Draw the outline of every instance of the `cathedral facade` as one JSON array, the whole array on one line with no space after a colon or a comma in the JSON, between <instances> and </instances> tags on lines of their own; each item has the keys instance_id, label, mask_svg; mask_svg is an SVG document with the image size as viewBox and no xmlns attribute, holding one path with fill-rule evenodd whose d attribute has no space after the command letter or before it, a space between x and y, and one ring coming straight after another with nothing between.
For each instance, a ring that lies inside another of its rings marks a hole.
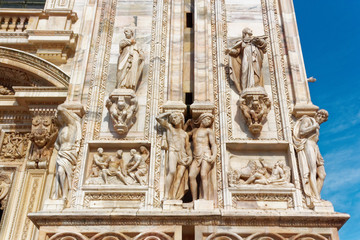
<instances>
[{"instance_id":1,"label":"cathedral facade","mask_svg":"<svg viewBox=\"0 0 360 240\"><path fill-rule=\"evenodd\" d=\"M326 175L323 158L317 144L322 123L328 120L328 113L311 102L292 0L53 0L41 1L25 0L20 2L0 1L0 179L1 223L0 239L53 240L191 240L336 240L349 215L335 212L331 203L321 198L321 192Z\"/></svg>"}]
</instances>

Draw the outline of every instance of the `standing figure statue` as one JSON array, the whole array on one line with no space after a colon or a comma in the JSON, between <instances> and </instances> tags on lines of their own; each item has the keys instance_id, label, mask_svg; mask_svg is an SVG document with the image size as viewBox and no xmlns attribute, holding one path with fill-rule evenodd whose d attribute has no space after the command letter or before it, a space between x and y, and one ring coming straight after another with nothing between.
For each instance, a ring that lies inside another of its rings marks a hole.
<instances>
[{"instance_id":1,"label":"standing figure statue","mask_svg":"<svg viewBox=\"0 0 360 240\"><path fill-rule=\"evenodd\" d=\"M192 136L194 149L193 150L193 161L190 167L189 173L190 183L190 187L192 195L193 201L199 198L197 195L198 187L196 179L200 172L201 180L200 197L206 200L210 200L210 193L211 183L209 180L210 176L209 174L214 164L217 154L217 148L215 140L215 136L214 132L211 127L214 117L211 113L202 113L199 117L195 124L200 124L199 128L196 128L188 134Z\"/></svg>"},{"instance_id":2,"label":"standing figure statue","mask_svg":"<svg viewBox=\"0 0 360 240\"><path fill-rule=\"evenodd\" d=\"M320 194L324 181L326 175L324 165L324 161L321 155L317 144L319 137L320 124L327 121L328 117L328 112L322 109L318 110L314 118L305 115L298 119L293 130L293 139L295 148L297 153L301 176L306 197L306 204L311 207L314 201L320 202L321 198Z\"/></svg>"},{"instance_id":3,"label":"standing figure statue","mask_svg":"<svg viewBox=\"0 0 360 240\"><path fill-rule=\"evenodd\" d=\"M135 90L139 79L142 73L143 68L144 64L144 58L142 50L138 46L134 37L134 31L129 28L125 28L124 32L126 39L121 40L119 46L119 51L120 55L118 59L117 68L117 73L116 77L117 81L116 88L120 89L121 88L131 89Z\"/></svg>"},{"instance_id":4,"label":"standing figure statue","mask_svg":"<svg viewBox=\"0 0 360 240\"><path fill-rule=\"evenodd\" d=\"M67 200L69 192L71 188L72 176L79 150L81 137L81 120L79 116L71 111L67 109L62 105L59 105L57 109L57 119L59 126L59 130L57 138L55 144L55 148L58 152L56 160L56 169L54 191L52 199L60 199Z\"/></svg>"},{"instance_id":5,"label":"standing figure statue","mask_svg":"<svg viewBox=\"0 0 360 240\"><path fill-rule=\"evenodd\" d=\"M188 187L187 185L188 175L187 169L190 164L192 160L192 154L188 134L183 130L184 118L183 113L174 112L172 113L164 113L160 115L156 118L160 125L166 129L167 158L167 168L165 186L165 200L172 199L181 199L185 193Z\"/></svg>"},{"instance_id":6,"label":"standing figure statue","mask_svg":"<svg viewBox=\"0 0 360 240\"><path fill-rule=\"evenodd\" d=\"M248 88L264 87L262 72L262 67L264 55L266 52L266 48L267 44L266 40L267 36L253 36L252 30L249 28L244 28L242 32L242 39L236 42L234 46L225 50L225 54L229 54L232 58L232 69L235 76L234 82L236 86L239 93Z\"/></svg>"}]
</instances>

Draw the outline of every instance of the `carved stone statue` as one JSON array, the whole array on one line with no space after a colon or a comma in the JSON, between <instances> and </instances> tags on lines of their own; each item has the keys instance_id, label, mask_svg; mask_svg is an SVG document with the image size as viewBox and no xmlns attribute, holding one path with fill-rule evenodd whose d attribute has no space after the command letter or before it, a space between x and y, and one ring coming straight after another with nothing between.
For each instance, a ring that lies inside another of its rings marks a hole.
<instances>
[{"instance_id":1,"label":"carved stone statue","mask_svg":"<svg viewBox=\"0 0 360 240\"><path fill-rule=\"evenodd\" d=\"M55 143L55 148L58 152L56 160L56 172L55 177L54 192L52 198L55 199L61 199L66 200L70 191L72 182L72 176L79 150L81 137L81 121L80 117L71 111L67 109L62 105L59 105L57 110L57 119L59 126L59 131L58 136Z\"/></svg>"},{"instance_id":2,"label":"carved stone statue","mask_svg":"<svg viewBox=\"0 0 360 240\"><path fill-rule=\"evenodd\" d=\"M114 125L115 130L120 134L124 134L128 132L131 127L135 122L136 118L136 114L138 109L138 103L136 97L134 93L129 94L124 92L124 93L120 94L116 96L111 94L110 98L106 101L106 107L108 108L110 116Z\"/></svg>"},{"instance_id":3,"label":"carved stone statue","mask_svg":"<svg viewBox=\"0 0 360 240\"><path fill-rule=\"evenodd\" d=\"M53 118L49 116L35 116L32 121L32 127L30 137L30 139L33 143L30 153L29 159L26 165L30 168L43 168L43 169L47 168L48 162L51 156L56 138L58 133L58 131Z\"/></svg>"},{"instance_id":4,"label":"carved stone statue","mask_svg":"<svg viewBox=\"0 0 360 240\"><path fill-rule=\"evenodd\" d=\"M166 129L166 139L167 159L166 164L167 172L166 170L165 193L165 200L172 199L181 199L188 187L187 185L188 175L187 169L190 164L192 160L192 154L190 146L188 134L184 131L183 127L184 121L184 117L182 113L176 112L170 113L164 113L155 118L159 123L162 126Z\"/></svg>"},{"instance_id":5,"label":"carved stone statue","mask_svg":"<svg viewBox=\"0 0 360 240\"><path fill-rule=\"evenodd\" d=\"M131 149L130 152L131 158L127 165L127 172L130 177L141 185L145 185L146 183L143 178L147 174L148 170L148 166L146 162L147 161L149 157L149 153L146 147L142 146L140 148L141 155L135 149Z\"/></svg>"},{"instance_id":6,"label":"carved stone statue","mask_svg":"<svg viewBox=\"0 0 360 240\"><path fill-rule=\"evenodd\" d=\"M0 203L1 203L0 208L2 211L5 207L7 202L7 197L10 190L11 181L10 177L10 173L2 172L0 172Z\"/></svg>"},{"instance_id":7,"label":"carved stone statue","mask_svg":"<svg viewBox=\"0 0 360 240\"><path fill-rule=\"evenodd\" d=\"M124 32L126 38L120 41L119 47L119 51L120 55L118 59L117 68L117 73L116 77L117 81L116 88L124 88L131 89L135 90L143 70L144 62L144 58L142 50L138 46L134 37L134 32L132 29L126 28Z\"/></svg>"},{"instance_id":8,"label":"carved stone statue","mask_svg":"<svg viewBox=\"0 0 360 240\"><path fill-rule=\"evenodd\" d=\"M320 124L327 121L328 117L328 112L322 109L318 110L314 118L306 115L297 120L293 130L293 138L294 144L297 154L301 176L306 197L306 202L308 206L312 206L314 201L320 201L321 199L320 193L323 186L324 180L326 175L324 165L324 161L321 155L317 144L319 137Z\"/></svg>"},{"instance_id":9,"label":"carved stone statue","mask_svg":"<svg viewBox=\"0 0 360 240\"><path fill-rule=\"evenodd\" d=\"M266 53L266 48L267 44L266 40L267 36L253 36L252 30L249 28L244 28L242 32L242 39L236 42L234 46L225 50L225 54L229 54L233 59L232 64L233 72L236 78L234 82L240 94L244 90L248 88L263 87L264 85L262 73L262 67L264 54Z\"/></svg>"},{"instance_id":10,"label":"carved stone statue","mask_svg":"<svg viewBox=\"0 0 360 240\"><path fill-rule=\"evenodd\" d=\"M198 185L196 179L199 173L201 177L200 198L203 199L210 200L210 189L212 184L209 180L210 176L209 174L214 164L217 154L217 148L215 140L215 136L214 132L211 127L213 122L214 116L210 113L202 113L194 124L200 125L189 133L192 137L193 141L193 160L189 171L190 185L193 201L198 199L197 193L198 189Z\"/></svg>"},{"instance_id":11,"label":"carved stone statue","mask_svg":"<svg viewBox=\"0 0 360 240\"><path fill-rule=\"evenodd\" d=\"M266 43L267 36L253 36L252 30L249 28L244 28L242 32L242 39L236 42L234 46L225 50L225 54L229 54L232 58L231 65L232 66L233 80L240 96L238 105L242 112L251 133L255 135L259 134L262 130L262 126L271 108L271 103L265 91L262 71L264 54L266 53L267 41Z\"/></svg>"},{"instance_id":12,"label":"carved stone statue","mask_svg":"<svg viewBox=\"0 0 360 240\"><path fill-rule=\"evenodd\" d=\"M290 184L290 175L291 171L289 167L285 165L283 161L278 161L272 166L266 163L263 159L259 159L260 165L257 164L255 160L250 160L247 165L239 170L230 171L228 175L229 181L229 185L233 187L243 184L279 185L286 185Z\"/></svg>"},{"instance_id":13,"label":"carved stone statue","mask_svg":"<svg viewBox=\"0 0 360 240\"><path fill-rule=\"evenodd\" d=\"M266 95L260 94L247 94L244 98L240 98L238 105L242 112L245 118L250 131L254 134L258 134L260 133L262 129L262 125L266 118L271 108L271 103L269 99Z\"/></svg>"}]
</instances>

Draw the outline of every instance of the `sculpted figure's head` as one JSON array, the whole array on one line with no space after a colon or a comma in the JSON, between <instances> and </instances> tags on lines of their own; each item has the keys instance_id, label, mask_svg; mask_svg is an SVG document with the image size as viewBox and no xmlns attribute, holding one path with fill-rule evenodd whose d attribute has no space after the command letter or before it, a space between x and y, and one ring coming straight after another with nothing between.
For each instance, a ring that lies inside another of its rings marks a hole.
<instances>
[{"instance_id":1,"label":"sculpted figure's head","mask_svg":"<svg viewBox=\"0 0 360 240\"><path fill-rule=\"evenodd\" d=\"M200 126L205 127L210 127L213 122L214 118L213 114L209 113L203 113L199 116L198 120L194 123L196 124L200 124Z\"/></svg>"},{"instance_id":2,"label":"sculpted figure's head","mask_svg":"<svg viewBox=\"0 0 360 240\"><path fill-rule=\"evenodd\" d=\"M147 153L148 151L146 147L144 146L140 146L140 153Z\"/></svg>"},{"instance_id":3,"label":"sculpted figure's head","mask_svg":"<svg viewBox=\"0 0 360 240\"><path fill-rule=\"evenodd\" d=\"M251 39L253 35L253 33L251 29L249 28L244 28L242 32L243 41L244 40Z\"/></svg>"},{"instance_id":4,"label":"sculpted figure's head","mask_svg":"<svg viewBox=\"0 0 360 240\"><path fill-rule=\"evenodd\" d=\"M124 30L124 34L127 39L131 39L133 37L134 33L132 29L130 28L125 28Z\"/></svg>"},{"instance_id":5,"label":"sculpted figure's head","mask_svg":"<svg viewBox=\"0 0 360 240\"><path fill-rule=\"evenodd\" d=\"M117 157L120 158L122 157L123 151L122 150L118 150L117 153Z\"/></svg>"},{"instance_id":6,"label":"sculpted figure's head","mask_svg":"<svg viewBox=\"0 0 360 240\"><path fill-rule=\"evenodd\" d=\"M180 125L178 124L183 124L184 122L184 117L182 113L181 113L173 112L175 113L171 113L169 117L169 119L170 123L174 125L175 126Z\"/></svg>"},{"instance_id":7,"label":"sculpted figure's head","mask_svg":"<svg viewBox=\"0 0 360 240\"><path fill-rule=\"evenodd\" d=\"M136 150L135 149L131 149L130 151L130 155L133 156L136 154Z\"/></svg>"},{"instance_id":8,"label":"sculpted figure's head","mask_svg":"<svg viewBox=\"0 0 360 240\"><path fill-rule=\"evenodd\" d=\"M102 154L104 150L102 149L104 148L98 148L97 150L99 154Z\"/></svg>"},{"instance_id":9,"label":"sculpted figure's head","mask_svg":"<svg viewBox=\"0 0 360 240\"><path fill-rule=\"evenodd\" d=\"M123 101L118 101L117 104L118 109L121 110L125 109L126 105L127 104Z\"/></svg>"},{"instance_id":10,"label":"sculpted figure's head","mask_svg":"<svg viewBox=\"0 0 360 240\"><path fill-rule=\"evenodd\" d=\"M319 109L321 110L318 110L315 116L315 120L320 124L327 121L328 119L328 115L329 115L327 111L323 109Z\"/></svg>"}]
</instances>

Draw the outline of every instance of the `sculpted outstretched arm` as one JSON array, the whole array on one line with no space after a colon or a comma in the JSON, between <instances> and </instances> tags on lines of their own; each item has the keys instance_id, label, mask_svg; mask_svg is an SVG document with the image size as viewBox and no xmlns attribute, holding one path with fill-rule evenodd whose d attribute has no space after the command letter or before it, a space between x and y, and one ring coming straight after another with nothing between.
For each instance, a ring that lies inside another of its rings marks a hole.
<instances>
[{"instance_id":1,"label":"sculpted outstretched arm","mask_svg":"<svg viewBox=\"0 0 360 240\"><path fill-rule=\"evenodd\" d=\"M167 118L171 113L164 113L162 114L161 114L157 117L155 118L160 125L167 129L170 129L171 128L171 124L166 120L163 118Z\"/></svg>"},{"instance_id":2,"label":"sculpted outstretched arm","mask_svg":"<svg viewBox=\"0 0 360 240\"><path fill-rule=\"evenodd\" d=\"M307 136L310 133L317 129L318 126L316 124L312 124L310 119L304 119L300 126L299 133L301 137Z\"/></svg>"}]
</instances>

